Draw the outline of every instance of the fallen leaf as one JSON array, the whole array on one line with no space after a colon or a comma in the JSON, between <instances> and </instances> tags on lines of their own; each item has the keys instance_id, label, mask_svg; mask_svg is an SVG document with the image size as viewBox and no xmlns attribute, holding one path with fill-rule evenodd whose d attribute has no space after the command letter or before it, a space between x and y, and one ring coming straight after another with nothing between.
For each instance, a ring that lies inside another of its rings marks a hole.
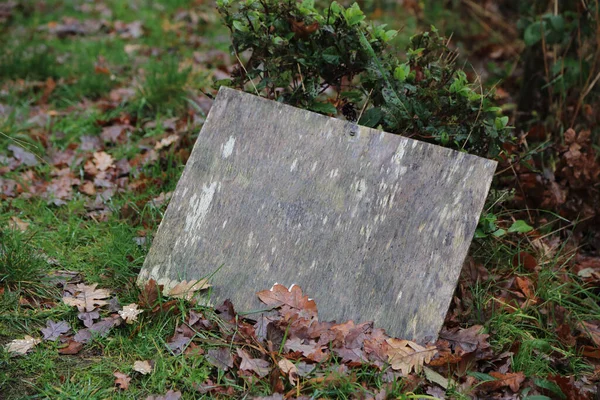
<instances>
[{"instance_id":1,"label":"fallen leaf","mask_svg":"<svg viewBox=\"0 0 600 400\"><path fill-rule=\"evenodd\" d=\"M247 352L242 349L238 348L237 351L238 356L240 356L241 360L240 366L240 370L247 371L252 371L262 378L269 374L270 368L270 363L267 361L262 359L252 358L250 356Z\"/></svg>"},{"instance_id":2,"label":"fallen leaf","mask_svg":"<svg viewBox=\"0 0 600 400\"><path fill-rule=\"evenodd\" d=\"M228 348L224 347L221 347L217 349L211 349L207 351L206 359L209 363L218 368L226 371L233 367L233 358Z\"/></svg>"},{"instance_id":3,"label":"fallen leaf","mask_svg":"<svg viewBox=\"0 0 600 400\"><path fill-rule=\"evenodd\" d=\"M160 150L164 148L169 146L174 143L179 139L179 135L175 134L172 134L162 139L158 142L157 142L155 146L155 150Z\"/></svg>"},{"instance_id":4,"label":"fallen leaf","mask_svg":"<svg viewBox=\"0 0 600 400\"><path fill-rule=\"evenodd\" d=\"M124 306L122 310L118 311L118 314L124 319L127 324L133 324L136 320L137 322L137 317L141 312L142 314L143 310L139 310L137 309L138 305L134 303L132 303L132 304Z\"/></svg>"},{"instance_id":5,"label":"fallen leaf","mask_svg":"<svg viewBox=\"0 0 600 400\"><path fill-rule=\"evenodd\" d=\"M89 195L95 195L96 193L96 189L92 181L86 181L79 187L79 191L82 193Z\"/></svg>"},{"instance_id":6,"label":"fallen leaf","mask_svg":"<svg viewBox=\"0 0 600 400\"><path fill-rule=\"evenodd\" d=\"M73 339L78 342L85 343L89 342L94 334L98 335L103 337L107 335L111 328L121 323L121 320L110 317L104 319L103 320L95 323L88 328L79 330L76 334Z\"/></svg>"},{"instance_id":7,"label":"fallen leaf","mask_svg":"<svg viewBox=\"0 0 600 400\"><path fill-rule=\"evenodd\" d=\"M8 220L8 225L10 229L17 230L21 232L25 232L28 228L30 224L29 223L24 221L17 217L13 216Z\"/></svg>"},{"instance_id":8,"label":"fallen leaf","mask_svg":"<svg viewBox=\"0 0 600 400\"><path fill-rule=\"evenodd\" d=\"M190 338L182 334L176 334L167 342L167 346L172 352L175 355L181 354L190 342L191 340Z\"/></svg>"},{"instance_id":9,"label":"fallen leaf","mask_svg":"<svg viewBox=\"0 0 600 400\"><path fill-rule=\"evenodd\" d=\"M587 334L588 336L594 343L598 347L600 347L600 328L599 324L594 323L586 321L580 321L578 327L581 331Z\"/></svg>"},{"instance_id":10,"label":"fallen leaf","mask_svg":"<svg viewBox=\"0 0 600 400\"><path fill-rule=\"evenodd\" d=\"M97 307L102 307L108 303L102 299L108 298L110 296L110 292L105 289L96 289L97 284L87 285L80 283L75 286L73 285L67 285L65 289L68 292L73 296L69 297L63 297L63 300L67 305L76 306L80 312L91 312Z\"/></svg>"},{"instance_id":11,"label":"fallen leaf","mask_svg":"<svg viewBox=\"0 0 600 400\"><path fill-rule=\"evenodd\" d=\"M493 371L488 374L497 379L493 381L486 381L481 383L481 387L486 390L496 390L501 387L505 387L508 386L513 392L517 392L520 388L520 384L524 382L525 376L523 372L509 373L503 374L497 371Z\"/></svg>"},{"instance_id":12,"label":"fallen leaf","mask_svg":"<svg viewBox=\"0 0 600 400\"><path fill-rule=\"evenodd\" d=\"M166 296L176 298L180 298L188 300L192 299L197 291L203 290L211 287L207 279L202 279L200 280L196 280L184 281L186 280L180 282L169 290Z\"/></svg>"},{"instance_id":13,"label":"fallen leaf","mask_svg":"<svg viewBox=\"0 0 600 400\"><path fill-rule=\"evenodd\" d=\"M41 340L32 337L27 335L22 339L16 339L8 343L5 348L8 352L23 355L29 351L35 346L41 342Z\"/></svg>"},{"instance_id":14,"label":"fallen leaf","mask_svg":"<svg viewBox=\"0 0 600 400\"><path fill-rule=\"evenodd\" d=\"M180 391L176 391L170 390L164 395L152 395L148 396L145 400L178 400L181 398L182 394Z\"/></svg>"},{"instance_id":15,"label":"fallen leaf","mask_svg":"<svg viewBox=\"0 0 600 400\"><path fill-rule=\"evenodd\" d=\"M29 167L36 166L38 165L38 158L32 153L26 150L22 147L15 145L9 145L8 150L12 151L14 158L18 160L22 164Z\"/></svg>"},{"instance_id":16,"label":"fallen leaf","mask_svg":"<svg viewBox=\"0 0 600 400\"><path fill-rule=\"evenodd\" d=\"M288 376L289 382L295 387L298 381L298 372L296 366L290 361L286 359L281 359L278 363L279 369L280 367L281 372Z\"/></svg>"},{"instance_id":17,"label":"fallen leaf","mask_svg":"<svg viewBox=\"0 0 600 400\"><path fill-rule=\"evenodd\" d=\"M151 279L146 282L138 297L138 303L141 307L150 309L154 307L154 306L158 300L160 294L160 290L155 280Z\"/></svg>"},{"instance_id":18,"label":"fallen leaf","mask_svg":"<svg viewBox=\"0 0 600 400\"><path fill-rule=\"evenodd\" d=\"M386 340L389 346L387 352L388 360L393 370L399 370L405 377L414 369L416 373L420 372L424 364L429 363L437 351L435 346L424 347L408 340L403 340L391 338Z\"/></svg>"},{"instance_id":19,"label":"fallen leaf","mask_svg":"<svg viewBox=\"0 0 600 400\"><path fill-rule=\"evenodd\" d=\"M84 343L74 340L70 339L67 344L67 346L58 349L58 353L64 355L74 355L79 353L83 347Z\"/></svg>"},{"instance_id":20,"label":"fallen leaf","mask_svg":"<svg viewBox=\"0 0 600 400\"><path fill-rule=\"evenodd\" d=\"M459 356L468 353L474 352L478 350L480 351L488 349L490 345L487 341L489 335L478 333L484 328L480 325L475 325L467 329L461 329L454 331L443 329L439 336L442 339L446 340L455 347L455 351Z\"/></svg>"},{"instance_id":21,"label":"fallen leaf","mask_svg":"<svg viewBox=\"0 0 600 400\"><path fill-rule=\"evenodd\" d=\"M90 327L94 324L94 320L96 320L100 318L100 313L96 310L89 312L83 312L78 314L78 318L83 321L85 327L89 328Z\"/></svg>"},{"instance_id":22,"label":"fallen leaf","mask_svg":"<svg viewBox=\"0 0 600 400\"><path fill-rule=\"evenodd\" d=\"M127 139L127 134L132 128L130 125L118 124L117 125L113 125L106 127L102 129L101 137L103 141L107 142L116 143L125 143Z\"/></svg>"},{"instance_id":23,"label":"fallen leaf","mask_svg":"<svg viewBox=\"0 0 600 400\"><path fill-rule=\"evenodd\" d=\"M69 331L70 327L68 323L64 321L55 322L49 319L46 323L46 328L41 329L42 334L44 335L43 340L55 341L60 335L65 333Z\"/></svg>"},{"instance_id":24,"label":"fallen leaf","mask_svg":"<svg viewBox=\"0 0 600 400\"><path fill-rule=\"evenodd\" d=\"M118 371L113 374L115 377L115 386L122 390L126 390L128 389L131 378L127 375Z\"/></svg>"},{"instance_id":25,"label":"fallen leaf","mask_svg":"<svg viewBox=\"0 0 600 400\"><path fill-rule=\"evenodd\" d=\"M107 153L103 151L99 152L95 152L93 155L93 161L96 168L100 171L105 171L109 168L113 166L114 166L114 160L112 156Z\"/></svg>"},{"instance_id":26,"label":"fallen leaf","mask_svg":"<svg viewBox=\"0 0 600 400\"><path fill-rule=\"evenodd\" d=\"M142 360L144 361L135 361L133 366L133 370L139 372L144 375L150 374L153 370L153 368L150 362L146 360Z\"/></svg>"},{"instance_id":27,"label":"fallen leaf","mask_svg":"<svg viewBox=\"0 0 600 400\"><path fill-rule=\"evenodd\" d=\"M291 313L306 319L317 318L317 310L316 303L307 296L303 296L300 286L294 285L288 290L285 286L279 284L275 284L272 289L259 292L257 294L260 300L267 305L276 308L282 307L281 311L283 315Z\"/></svg>"}]
</instances>

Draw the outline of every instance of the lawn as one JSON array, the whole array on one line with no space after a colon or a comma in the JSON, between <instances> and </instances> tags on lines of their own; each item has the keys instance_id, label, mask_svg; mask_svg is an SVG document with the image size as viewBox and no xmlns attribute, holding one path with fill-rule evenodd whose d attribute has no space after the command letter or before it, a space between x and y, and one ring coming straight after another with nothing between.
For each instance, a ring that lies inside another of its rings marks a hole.
<instances>
[{"instance_id":1,"label":"lawn","mask_svg":"<svg viewBox=\"0 0 600 400\"><path fill-rule=\"evenodd\" d=\"M496 91L496 100L515 128L514 142L505 145L495 181L438 342L424 347L388 337L376 327L355 322L313 325L312 340L301 339L309 323L297 315L315 316L318 305L299 294L299 304L268 319L252 320L236 313L230 303L208 308L175 293L163 293L154 285L138 288L135 280L217 90L213 82L235 74L236 56L229 51L230 37L211 0L165 0L103 1L45 0L0 3L0 332L0 399L48 398L53 399L190 399L202 396L228 398L455 398L592 399L600 383L600 236L598 225L600 163L597 158L595 63L581 78L562 71L552 80L553 95L544 115L534 107L543 100L523 95L529 60L535 60L535 31L507 21L514 9L498 15L470 1L444 8L432 2L387 6L376 1L363 2L370 17L401 31L392 43L404 47L412 35L434 22L443 34L455 33L453 40L470 79ZM562 42L547 50L557 61ZM261 298L268 306L282 307L263 293ZM549 18L548 26L558 29L557 20Z\"/></svg>"}]
</instances>

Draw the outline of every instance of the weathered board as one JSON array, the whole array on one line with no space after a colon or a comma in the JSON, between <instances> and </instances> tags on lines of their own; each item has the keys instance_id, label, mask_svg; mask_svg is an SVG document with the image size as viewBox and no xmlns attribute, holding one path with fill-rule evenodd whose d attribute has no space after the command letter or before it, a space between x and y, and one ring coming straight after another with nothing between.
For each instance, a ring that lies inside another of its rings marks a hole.
<instances>
[{"instance_id":1,"label":"weathered board","mask_svg":"<svg viewBox=\"0 0 600 400\"><path fill-rule=\"evenodd\" d=\"M230 298L237 309L244 311L262 308L254 293L269 288L276 282L286 285L297 284L316 301L321 320L371 320L394 336L422 341L436 338L446 313L496 166L495 162L299 109L222 87L212 107L159 228L138 280L142 284L152 278L169 288L179 281L211 276L213 303Z\"/></svg>"}]
</instances>

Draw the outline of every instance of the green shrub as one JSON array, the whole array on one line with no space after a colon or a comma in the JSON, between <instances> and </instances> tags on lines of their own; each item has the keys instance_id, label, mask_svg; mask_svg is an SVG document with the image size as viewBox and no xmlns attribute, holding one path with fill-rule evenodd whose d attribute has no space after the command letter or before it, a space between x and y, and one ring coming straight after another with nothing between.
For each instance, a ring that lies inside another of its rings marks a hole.
<instances>
[{"instance_id":1,"label":"green shrub","mask_svg":"<svg viewBox=\"0 0 600 400\"><path fill-rule=\"evenodd\" d=\"M230 29L232 38L232 51L240 60L240 65L229 80L216 81L217 85L227 85L258 93L262 96L303 108L333 116L343 115L346 119L393 133L416 137L451 147L493 157L499 154L502 142L509 139L508 117L499 116L499 108L492 106L488 94L478 92L479 88L468 81L466 74L455 66L456 55L447 48L446 42L435 29L412 37L403 63L397 56L397 51L388 44L398 32L367 23L363 13L356 3L346 8L335 2L323 10L316 9L314 1L278 0L218 0L218 9L226 26Z\"/></svg>"}]
</instances>

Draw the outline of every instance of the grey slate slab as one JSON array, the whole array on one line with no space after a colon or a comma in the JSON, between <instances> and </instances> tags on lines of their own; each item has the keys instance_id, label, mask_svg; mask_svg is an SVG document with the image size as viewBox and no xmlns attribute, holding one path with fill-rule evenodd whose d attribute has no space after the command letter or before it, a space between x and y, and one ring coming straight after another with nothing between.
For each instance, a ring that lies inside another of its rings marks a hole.
<instances>
[{"instance_id":1,"label":"grey slate slab","mask_svg":"<svg viewBox=\"0 0 600 400\"><path fill-rule=\"evenodd\" d=\"M139 285L152 278L169 288L179 281L212 276L214 304L229 297L238 310L245 311L263 308L254 294L277 283L286 285L297 284L316 301L321 319L343 321L351 318L357 322L373 320L393 336L421 341L435 339L442 324L496 167L496 162L313 113L226 88L221 88L201 132L168 207L138 279Z\"/></svg>"}]
</instances>

